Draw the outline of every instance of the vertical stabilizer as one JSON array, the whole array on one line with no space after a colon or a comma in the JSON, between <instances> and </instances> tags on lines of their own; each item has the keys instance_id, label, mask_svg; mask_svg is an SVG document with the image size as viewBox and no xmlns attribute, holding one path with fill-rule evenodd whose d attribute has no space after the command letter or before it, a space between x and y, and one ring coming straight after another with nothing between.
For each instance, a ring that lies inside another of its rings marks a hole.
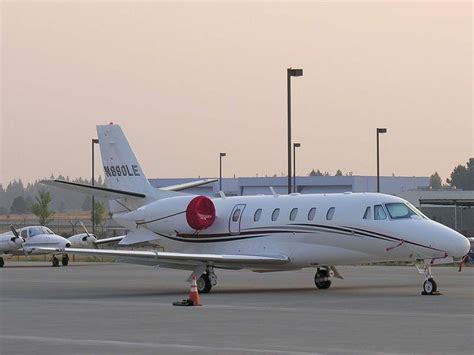
<instances>
[{"instance_id":1,"label":"vertical stabilizer","mask_svg":"<svg viewBox=\"0 0 474 355\"><path fill-rule=\"evenodd\" d=\"M146 195L146 198L139 201L127 201L127 199L122 199L119 201L111 201L111 212L116 213L121 211L125 208L134 209L138 207L137 202L141 205L149 203L157 199L177 195L173 192L161 191L151 186L144 173L123 132L120 126L115 124L97 125L97 130L104 171L105 181L105 187L118 190L138 193Z\"/></svg>"}]
</instances>

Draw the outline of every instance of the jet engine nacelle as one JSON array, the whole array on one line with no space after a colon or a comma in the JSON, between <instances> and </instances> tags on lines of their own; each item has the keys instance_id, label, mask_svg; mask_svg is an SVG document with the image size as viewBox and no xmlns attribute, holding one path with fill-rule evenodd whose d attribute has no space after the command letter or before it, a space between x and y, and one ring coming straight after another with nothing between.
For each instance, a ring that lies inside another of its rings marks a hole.
<instances>
[{"instance_id":1,"label":"jet engine nacelle","mask_svg":"<svg viewBox=\"0 0 474 355\"><path fill-rule=\"evenodd\" d=\"M71 236L68 239L70 243L73 248L82 247L89 247L93 245L96 240L96 238L94 235L85 233L82 233Z\"/></svg>"},{"instance_id":2,"label":"jet engine nacelle","mask_svg":"<svg viewBox=\"0 0 474 355\"><path fill-rule=\"evenodd\" d=\"M198 231L211 227L215 220L216 216L216 210L213 202L209 197L200 195L201 196L181 196L162 199L141 207L136 210L122 216L123 219L132 220L139 226L143 226L148 229L157 232L167 234L192 234Z\"/></svg>"}]
</instances>

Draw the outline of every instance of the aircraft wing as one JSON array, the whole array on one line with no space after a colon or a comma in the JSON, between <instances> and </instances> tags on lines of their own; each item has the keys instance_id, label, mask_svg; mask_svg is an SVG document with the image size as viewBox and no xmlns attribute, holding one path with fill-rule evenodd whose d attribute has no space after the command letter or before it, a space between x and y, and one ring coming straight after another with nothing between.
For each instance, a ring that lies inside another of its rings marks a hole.
<instances>
[{"instance_id":1,"label":"aircraft wing","mask_svg":"<svg viewBox=\"0 0 474 355\"><path fill-rule=\"evenodd\" d=\"M139 260L153 262L157 265L164 264L168 265L172 264L183 265L197 265L205 263L210 263L216 266L241 268L247 266L278 265L289 263L289 257L282 255L277 255L267 256L259 255L203 254L189 253L165 252L150 250L146 251L130 250L89 249L75 248L66 248L62 251L55 248L37 248L40 250L51 252L56 252L60 251L64 253L77 254L82 254L98 256L109 256L137 260L137 263L140 264Z\"/></svg>"}]
</instances>

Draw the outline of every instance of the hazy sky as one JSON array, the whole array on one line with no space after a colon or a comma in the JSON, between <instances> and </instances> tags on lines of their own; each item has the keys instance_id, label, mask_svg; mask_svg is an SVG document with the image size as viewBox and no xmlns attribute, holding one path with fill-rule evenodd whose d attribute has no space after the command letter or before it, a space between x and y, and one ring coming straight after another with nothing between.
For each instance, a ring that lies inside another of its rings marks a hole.
<instances>
[{"instance_id":1,"label":"hazy sky","mask_svg":"<svg viewBox=\"0 0 474 355\"><path fill-rule=\"evenodd\" d=\"M225 150L224 176L253 176L286 172L286 68L291 66L304 68L304 76L292 80L294 141L303 143L297 154L297 173L306 175L313 167L333 173L338 169L356 174L375 174L375 127L387 127L389 132L381 138L382 174L427 176L437 170L445 179L455 166L474 156L473 99L473 7L471 2L411 2L407 1L347 2L129 2L59 1L51 2L1 1L1 59L0 184L19 177L26 181L49 176L52 172L73 177L90 176L90 139L96 136L95 126L112 121L121 124L148 177L190 177L218 175L218 153Z\"/></svg>"}]
</instances>

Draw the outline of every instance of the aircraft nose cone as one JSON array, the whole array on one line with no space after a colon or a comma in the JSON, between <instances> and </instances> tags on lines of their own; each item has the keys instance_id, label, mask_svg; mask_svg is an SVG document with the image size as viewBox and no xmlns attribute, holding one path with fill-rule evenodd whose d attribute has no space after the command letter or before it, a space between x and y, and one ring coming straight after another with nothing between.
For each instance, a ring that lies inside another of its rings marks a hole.
<instances>
[{"instance_id":1,"label":"aircraft nose cone","mask_svg":"<svg viewBox=\"0 0 474 355\"><path fill-rule=\"evenodd\" d=\"M60 236L57 236L55 241L56 241L58 248L63 249L71 246L70 242L67 239Z\"/></svg>"},{"instance_id":2,"label":"aircraft nose cone","mask_svg":"<svg viewBox=\"0 0 474 355\"><path fill-rule=\"evenodd\" d=\"M469 239L463 236L464 238L465 239L461 242L460 243L460 256L462 256L462 257L469 253L470 249L470 244Z\"/></svg>"},{"instance_id":3,"label":"aircraft nose cone","mask_svg":"<svg viewBox=\"0 0 474 355\"><path fill-rule=\"evenodd\" d=\"M456 232L455 238L451 238L451 241L448 249L450 252L450 256L457 257L464 257L469 252L470 248L470 243L468 239L464 236L463 235Z\"/></svg>"}]
</instances>

